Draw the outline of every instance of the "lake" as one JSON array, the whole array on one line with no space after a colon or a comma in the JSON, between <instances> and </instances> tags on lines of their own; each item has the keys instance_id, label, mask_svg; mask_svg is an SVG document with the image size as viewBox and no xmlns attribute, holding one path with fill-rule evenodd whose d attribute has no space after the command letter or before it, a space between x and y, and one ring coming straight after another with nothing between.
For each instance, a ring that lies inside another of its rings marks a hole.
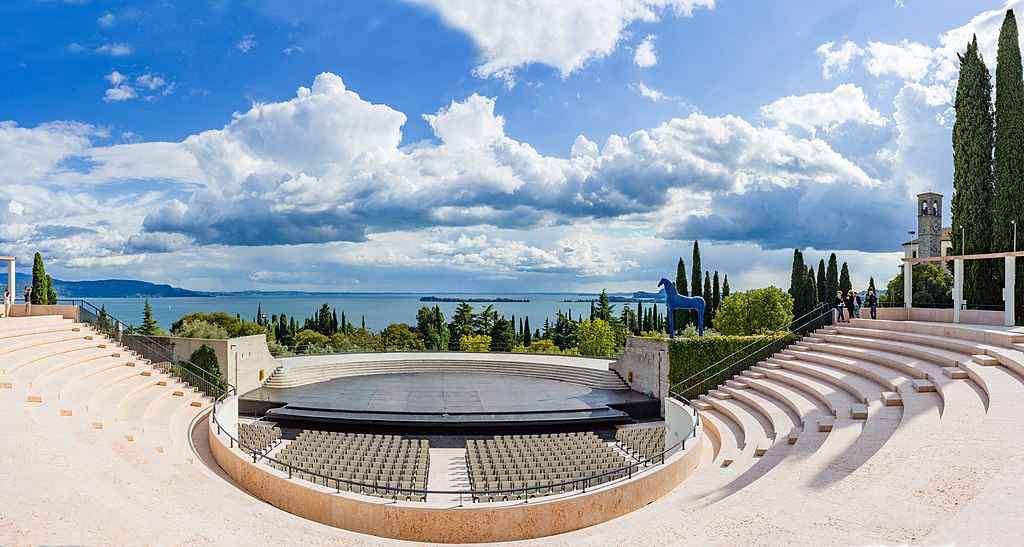
<instances>
[{"instance_id":1,"label":"lake","mask_svg":"<svg viewBox=\"0 0 1024 547\"><path fill-rule=\"evenodd\" d=\"M296 319L301 324L303 319L310 317L325 303L337 309L339 320L344 310L348 321L358 328L362 317L365 317L366 327L377 332L392 323L402 322L415 326L417 311L424 306L439 306L449 323L459 302L420 302L420 296L450 297L454 295L432 293L403 294L389 293L346 293L341 295L299 296L285 295L263 296L177 297L149 298L154 316L160 327L169 330L172 323L184 315L195 312L209 313L221 310L231 315L240 314L243 319L252 321L259 307L269 318L283 313ZM499 315L509 318L515 315L517 323L520 318L529 317L531 329L541 328L546 317L553 325L559 311L566 312L571 309L574 317L589 317L590 306L589 302L565 302L565 300L596 299L594 294L565 293L521 294L459 294L458 298L509 298L531 300L526 302L470 303L476 313L492 304ZM98 307L103 306L112 317L136 326L141 325L145 298L88 298L88 302ZM621 313L623 303L614 303L615 316ZM651 305L644 303L644 309ZM635 309L636 303L629 306Z\"/></svg>"}]
</instances>

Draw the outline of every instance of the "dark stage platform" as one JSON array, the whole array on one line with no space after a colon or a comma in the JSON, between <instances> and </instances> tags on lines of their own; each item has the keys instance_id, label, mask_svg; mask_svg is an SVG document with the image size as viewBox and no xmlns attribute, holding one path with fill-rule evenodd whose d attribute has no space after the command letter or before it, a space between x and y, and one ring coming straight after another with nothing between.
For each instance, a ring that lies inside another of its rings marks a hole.
<instances>
[{"instance_id":1,"label":"dark stage platform","mask_svg":"<svg viewBox=\"0 0 1024 547\"><path fill-rule=\"evenodd\" d=\"M596 389L565 382L510 375L479 373L426 373L382 374L343 378L292 388L260 388L241 396L242 407L273 406L266 414L267 419L292 423L304 422L434 429L533 426L559 426L627 423L632 421L631 415L650 413L653 405L656 414L658 401L634 391Z\"/></svg>"}]
</instances>

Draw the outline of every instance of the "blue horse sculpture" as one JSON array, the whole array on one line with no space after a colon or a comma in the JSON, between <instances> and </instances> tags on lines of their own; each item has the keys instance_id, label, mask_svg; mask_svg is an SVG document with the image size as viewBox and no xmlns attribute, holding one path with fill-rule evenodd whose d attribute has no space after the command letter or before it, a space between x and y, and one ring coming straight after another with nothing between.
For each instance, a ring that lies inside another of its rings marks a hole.
<instances>
[{"instance_id":1,"label":"blue horse sculpture","mask_svg":"<svg viewBox=\"0 0 1024 547\"><path fill-rule=\"evenodd\" d=\"M701 296L691 297L679 295L672 282L665 278L662 278L657 286L665 288L668 313L669 328L670 338L674 338L674 310L679 309L693 309L697 310L698 330L699 336L703 336L703 322L705 307L705 301Z\"/></svg>"}]
</instances>

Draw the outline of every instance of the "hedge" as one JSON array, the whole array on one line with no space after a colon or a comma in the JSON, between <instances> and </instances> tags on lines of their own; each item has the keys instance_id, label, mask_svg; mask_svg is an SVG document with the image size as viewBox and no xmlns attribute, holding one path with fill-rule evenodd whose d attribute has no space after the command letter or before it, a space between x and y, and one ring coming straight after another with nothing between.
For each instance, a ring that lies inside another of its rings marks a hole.
<instances>
[{"instance_id":1,"label":"hedge","mask_svg":"<svg viewBox=\"0 0 1024 547\"><path fill-rule=\"evenodd\" d=\"M735 352L761 339L761 336L715 336L711 337L676 339L669 342L669 383L673 386L729 356ZM692 399L716 387L733 376L749 368L794 342L799 338L796 334L780 334L775 340L769 338L729 360L695 380L690 385L680 386L677 390Z\"/></svg>"}]
</instances>

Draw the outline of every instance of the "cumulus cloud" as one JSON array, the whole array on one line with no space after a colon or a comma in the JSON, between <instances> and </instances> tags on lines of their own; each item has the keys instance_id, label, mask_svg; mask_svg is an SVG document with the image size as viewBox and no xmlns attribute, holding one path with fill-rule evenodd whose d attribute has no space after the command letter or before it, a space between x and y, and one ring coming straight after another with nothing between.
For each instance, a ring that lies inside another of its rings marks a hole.
<instances>
[{"instance_id":1,"label":"cumulus cloud","mask_svg":"<svg viewBox=\"0 0 1024 547\"><path fill-rule=\"evenodd\" d=\"M305 53L304 48L298 45L291 44L282 51L287 55L291 56L294 54L300 54Z\"/></svg>"},{"instance_id":2,"label":"cumulus cloud","mask_svg":"<svg viewBox=\"0 0 1024 547\"><path fill-rule=\"evenodd\" d=\"M783 129L793 126L799 127L813 134L818 129L832 131L844 123L852 123L876 126L886 125L887 121L880 113L869 105L866 95L862 89L852 84L841 84L832 91L825 93L811 93L807 95L783 97L761 108L762 115L774 121Z\"/></svg>"},{"instance_id":3,"label":"cumulus cloud","mask_svg":"<svg viewBox=\"0 0 1024 547\"><path fill-rule=\"evenodd\" d=\"M123 43L115 43L111 44L105 44L96 48L97 53L108 55L116 57L121 57L130 55L133 53L133 49L131 45Z\"/></svg>"},{"instance_id":4,"label":"cumulus cloud","mask_svg":"<svg viewBox=\"0 0 1024 547\"><path fill-rule=\"evenodd\" d=\"M429 123L435 134L447 146L460 148L485 146L504 136L504 117L494 115L494 99L480 96L475 93L464 101L460 102L452 101L451 105L440 110L434 115L423 115L423 119Z\"/></svg>"},{"instance_id":5,"label":"cumulus cloud","mask_svg":"<svg viewBox=\"0 0 1024 547\"><path fill-rule=\"evenodd\" d=\"M137 98L149 101L174 93L175 83L168 83L163 77L150 73L145 73L133 79L129 76L118 71L113 71L104 78L113 86L105 91L104 100L108 102L119 102Z\"/></svg>"},{"instance_id":6,"label":"cumulus cloud","mask_svg":"<svg viewBox=\"0 0 1024 547\"><path fill-rule=\"evenodd\" d=\"M863 56L864 50L851 41L847 41L834 50L835 41L829 41L818 47L817 51L822 64L822 74L825 79L830 79L836 75L847 72L851 62L855 57Z\"/></svg>"},{"instance_id":7,"label":"cumulus cloud","mask_svg":"<svg viewBox=\"0 0 1024 547\"><path fill-rule=\"evenodd\" d=\"M65 157L80 155L90 146L90 137L107 135L105 131L94 126L75 122L53 122L39 125L34 128L20 127L12 121L0 122L0 165L4 166L0 174L0 185L12 185L37 180L47 175L65 170L61 164Z\"/></svg>"},{"instance_id":8,"label":"cumulus cloud","mask_svg":"<svg viewBox=\"0 0 1024 547\"><path fill-rule=\"evenodd\" d=\"M637 47L634 54L634 63L641 68L647 68L656 65L658 60L653 42L656 37L655 35L647 35Z\"/></svg>"},{"instance_id":9,"label":"cumulus cloud","mask_svg":"<svg viewBox=\"0 0 1024 547\"><path fill-rule=\"evenodd\" d=\"M933 49L919 43L904 40L897 44L869 41L867 47L864 62L865 66L870 73L875 76L888 75L896 75L902 79L915 82L924 79L935 60L935 53Z\"/></svg>"},{"instance_id":10,"label":"cumulus cloud","mask_svg":"<svg viewBox=\"0 0 1024 547\"><path fill-rule=\"evenodd\" d=\"M485 62L473 71L477 76L485 78L504 78L511 86L516 68L533 63L544 64L556 68L564 78L592 60L605 57L613 52L624 37L626 27L635 21L656 22L667 13L690 17L696 8L714 8L714 0L610 0L597 7L589 0L497 0L486 2L459 0L407 0L435 8L445 23L465 33L473 40Z\"/></svg>"},{"instance_id":11,"label":"cumulus cloud","mask_svg":"<svg viewBox=\"0 0 1024 547\"><path fill-rule=\"evenodd\" d=\"M117 22L116 17L112 13L108 12L102 16L97 19L98 24L103 27L113 27Z\"/></svg>"}]
</instances>

